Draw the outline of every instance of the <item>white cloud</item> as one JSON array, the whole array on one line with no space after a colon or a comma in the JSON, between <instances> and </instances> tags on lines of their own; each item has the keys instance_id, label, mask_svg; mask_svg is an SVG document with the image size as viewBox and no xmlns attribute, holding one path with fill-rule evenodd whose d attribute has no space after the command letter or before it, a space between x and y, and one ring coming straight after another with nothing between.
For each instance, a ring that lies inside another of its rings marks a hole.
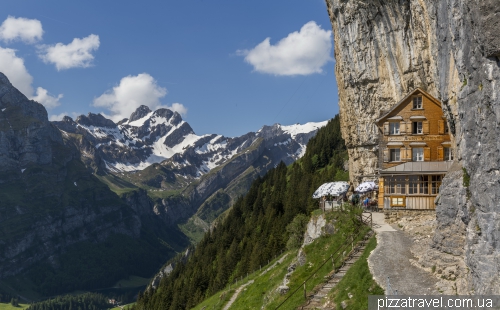
<instances>
[{"instance_id":1,"label":"white cloud","mask_svg":"<svg viewBox=\"0 0 500 310\"><path fill-rule=\"evenodd\" d=\"M140 105L145 105L154 110L161 108L168 108L182 114L187 114L187 108L183 105L179 103L174 103L171 107L162 105L160 101L167 93L166 88L158 86L156 80L150 75L146 73L142 73L135 76L130 75L121 79L118 85L109 90L100 96L94 99L93 105L97 107L102 107L107 109L112 113L108 117L115 121L118 121L124 118L128 118Z\"/></svg>"},{"instance_id":2,"label":"white cloud","mask_svg":"<svg viewBox=\"0 0 500 310\"><path fill-rule=\"evenodd\" d=\"M80 39L75 37L72 42L66 45L60 43L50 46L40 46L40 53L39 55L42 60L47 63L52 63L56 65L57 70L62 70L77 67L85 68L91 66L94 58L93 51L97 50L100 44L99 37L100 36L92 34L87 37Z\"/></svg>"},{"instance_id":3,"label":"white cloud","mask_svg":"<svg viewBox=\"0 0 500 310\"><path fill-rule=\"evenodd\" d=\"M4 73L12 84L16 88L27 97L36 101L44 105L48 109L50 109L60 105L59 100L64 96L60 94L56 97L50 95L47 90L41 87L37 88L35 96L33 96L33 88L32 86L33 78L29 73L24 64L24 60L16 55L15 50L8 48L4 48L0 47L0 72Z\"/></svg>"},{"instance_id":4,"label":"white cloud","mask_svg":"<svg viewBox=\"0 0 500 310\"><path fill-rule=\"evenodd\" d=\"M21 58L16 56L15 50L8 48L4 48L0 47L0 72L4 73L12 84L15 87L25 95L29 97L33 94L33 89L31 85L33 80L32 76L28 72L24 64L24 60Z\"/></svg>"},{"instance_id":5,"label":"white cloud","mask_svg":"<svg viewBox=\"0 0 500 310\"><path fill-rule=\"evenodd\" d=\"M63 117L68 115L67 111L62 113L54 115L50 115L49 120L50 121L61 121Z\"/></svg>"},{"instance_id":6,"label":"white cloud","mask_svg":"<svg viewBox=\"0 0 500 310\"><path fill-rule=\"evenodd\" d=\"M20 18L16 18L12 16L8 16L8 18L0 26L0 37L3 41L8 42L16 40L21 40L26 43L32 44L42 39L43 32L42 25L40 21L35 19Z\"/></svg>"},{"instance_id":7,"label":"white cloud","mask_svg":"<svg viewBox=\"0 0 500 310\"><path fill-rule=\"evenodd\" d=\"M50 95L47 90L41 87L38 87L36 91L36 95L30 99L37 101L46 107L47 109L51 109L60 105L59 99L60 100L63 96L63 94L60 94L56 97Z\"/></svg>"},{"instance_id":8,"label":"white cloud","mask_svg":"<svg viewBox=\"0 0 500 310\"><path fill-rule=\"evenodd\" d=\"M322 73L322 67L328 62L332 60L330 56L332 48L332 40L331 31L324 30L313 21L311 21L302 26L300 31L291 33L286 37L282 39L275 45L270 45L270 38L267 38L251 50L238 50L237 54L245 57L245 61L253 66L255 71L262 73L291 76L292 75L309 75L315 73Z\"/></svg>"},{"instance_id":9,"label":"white cloud","mask_svg":"<svg viewBox=\"0 0 500 310\"><path fill-rule=\"evenodd\" d=\"M165 107L171 110L179 113L179 114L183 116L187 114L188 109L182 104L180 103L174 103L170 106Z\"/></svg>"}]
</instances>

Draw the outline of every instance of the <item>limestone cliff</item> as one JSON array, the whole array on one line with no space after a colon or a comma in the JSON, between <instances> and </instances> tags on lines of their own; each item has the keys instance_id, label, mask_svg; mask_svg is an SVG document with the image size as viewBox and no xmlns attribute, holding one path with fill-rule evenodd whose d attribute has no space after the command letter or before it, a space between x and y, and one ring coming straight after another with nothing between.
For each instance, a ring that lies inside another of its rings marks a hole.
<instances>
[{"instance_id":1,"label":"limestone cliff","mask_svg":"<svg viewBox=\"0 0 500 310\"><path fill-rule=\"evenodd\" d=\"M500 208L498 204L500 196L500 157L499 152L500 96L497 82L500 76L500 41L497 33L500 22L500 8L497 0L437 0L325 0L334 32L336 71L338 86L342 133L349 149L350 173L353 181L361 180L365 176L373 176L377 168L377 134L374 122L382 110L386 110L416 87L420 87L442 101L443 110L454 138L455 147L457 152L455 172L444 180L437 206L437 228L432 248L464 259L470 272L466 277L466 285L456 291L460 293L500 294ZM462 176L463 182L457 182L456 176ZM453 235L453 242L448 241Z\"/></svg>"}]
</instances>

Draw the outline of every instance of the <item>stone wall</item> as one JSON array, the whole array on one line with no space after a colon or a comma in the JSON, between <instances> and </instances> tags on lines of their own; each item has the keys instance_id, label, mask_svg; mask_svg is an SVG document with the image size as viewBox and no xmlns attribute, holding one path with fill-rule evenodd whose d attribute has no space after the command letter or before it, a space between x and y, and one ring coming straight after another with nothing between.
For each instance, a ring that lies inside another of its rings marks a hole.
<instances>
[{"instance_id":1,"label":"stone wall","mask_svg":"<svg viewBox=\"0 0 500 310\"><path fill-rule=\"evenodd\" d=\"M391 223L389 224L395 223L399 220L403 218L410 217L416 217L423 216L434 215L437 213L433 210L384 210L384 213L386 222Z\"/></svg>"}]
</instances>

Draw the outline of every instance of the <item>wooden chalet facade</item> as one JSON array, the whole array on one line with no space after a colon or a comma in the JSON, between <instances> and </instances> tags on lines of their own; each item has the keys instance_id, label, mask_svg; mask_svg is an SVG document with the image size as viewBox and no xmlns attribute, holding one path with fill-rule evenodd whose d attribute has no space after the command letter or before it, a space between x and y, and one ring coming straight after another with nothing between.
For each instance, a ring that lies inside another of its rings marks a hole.
<instances>
[{"instance_id":1,"label":"wooden chalet facade","mask_svg":"<svg viewBox=\"0 0 500 310\"><path fill-rule=\"evenodd\" d=\"M375 121L379 130L379 191L378 200L379 208L390 209L435 209L435 201L443 177L451 165L454 156L447 124L442 112L441 103L425 91L417 88Z\"/></svg>"}]
</instances>

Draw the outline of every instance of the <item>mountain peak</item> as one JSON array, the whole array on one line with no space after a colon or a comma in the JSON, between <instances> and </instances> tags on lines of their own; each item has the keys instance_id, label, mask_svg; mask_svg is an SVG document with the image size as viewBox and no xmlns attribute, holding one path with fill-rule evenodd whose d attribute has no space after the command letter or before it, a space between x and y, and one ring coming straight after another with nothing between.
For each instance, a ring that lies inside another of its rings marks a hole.
<instances>
[{"instance_id":1,"label":"mountain peak","mask_svg":"<svg viewBox=\"0 0 500 310\"><path fill-rule=\"evenodd\" d=\"M0 87L1 87L5 85L9 87L12 87L12 85L6 75L4 75L1 71L0 73Z\"/></svg>"},{"instance_id":2,"label":"mountain peak","mask_svg":"<svg viewBox=\"0 0 500 310\"><path fill-rule=\"evenodd\" d=\"M106 118L100 114L88 113L88 115L87 116L83 115L78 116L77 120L76 118L76 123L86 126L104 127L111 128L115 128L116 124L112 121L111 120Z\"/></svg>"},{"instance_id":3,"label":"mountain peak","mask_svg":"<svg viewBox=\"0 0 500 310\"><path fill-rule=\"evenodd\" d=\"M63 122L72 123L74 121L70 116L66 116L66 114L62 119L61 121Z\"/></svg>"},{"instance_id":4,"label":"mountain peak","mask_svg":"<svg viewBox=\"0 0 500 310\"><path fill-rule=\"evenodd\" d=\"M46 110L43 105L35 101L29 99L13 86L4 74L0 72L0 135L2 142L0 145L0 171L14 167L22 167L32 163L37 164L48 164L52 162L52 149L51 142L62 143L62 137L59 131L49 123Z\"/></svg>"},{"instance_id":5,"label":"mountain peak","mask_svg":"<svg viewBox=\"0 0 500 310\"><path fill-rule=\"evenodd\" d=\"M142 105L141 105L132 113L129 119L129 122L132 122L136 120L140 119L144 117L148 114L152 112L148 106Z\"/></svg>"}]
</instances>

